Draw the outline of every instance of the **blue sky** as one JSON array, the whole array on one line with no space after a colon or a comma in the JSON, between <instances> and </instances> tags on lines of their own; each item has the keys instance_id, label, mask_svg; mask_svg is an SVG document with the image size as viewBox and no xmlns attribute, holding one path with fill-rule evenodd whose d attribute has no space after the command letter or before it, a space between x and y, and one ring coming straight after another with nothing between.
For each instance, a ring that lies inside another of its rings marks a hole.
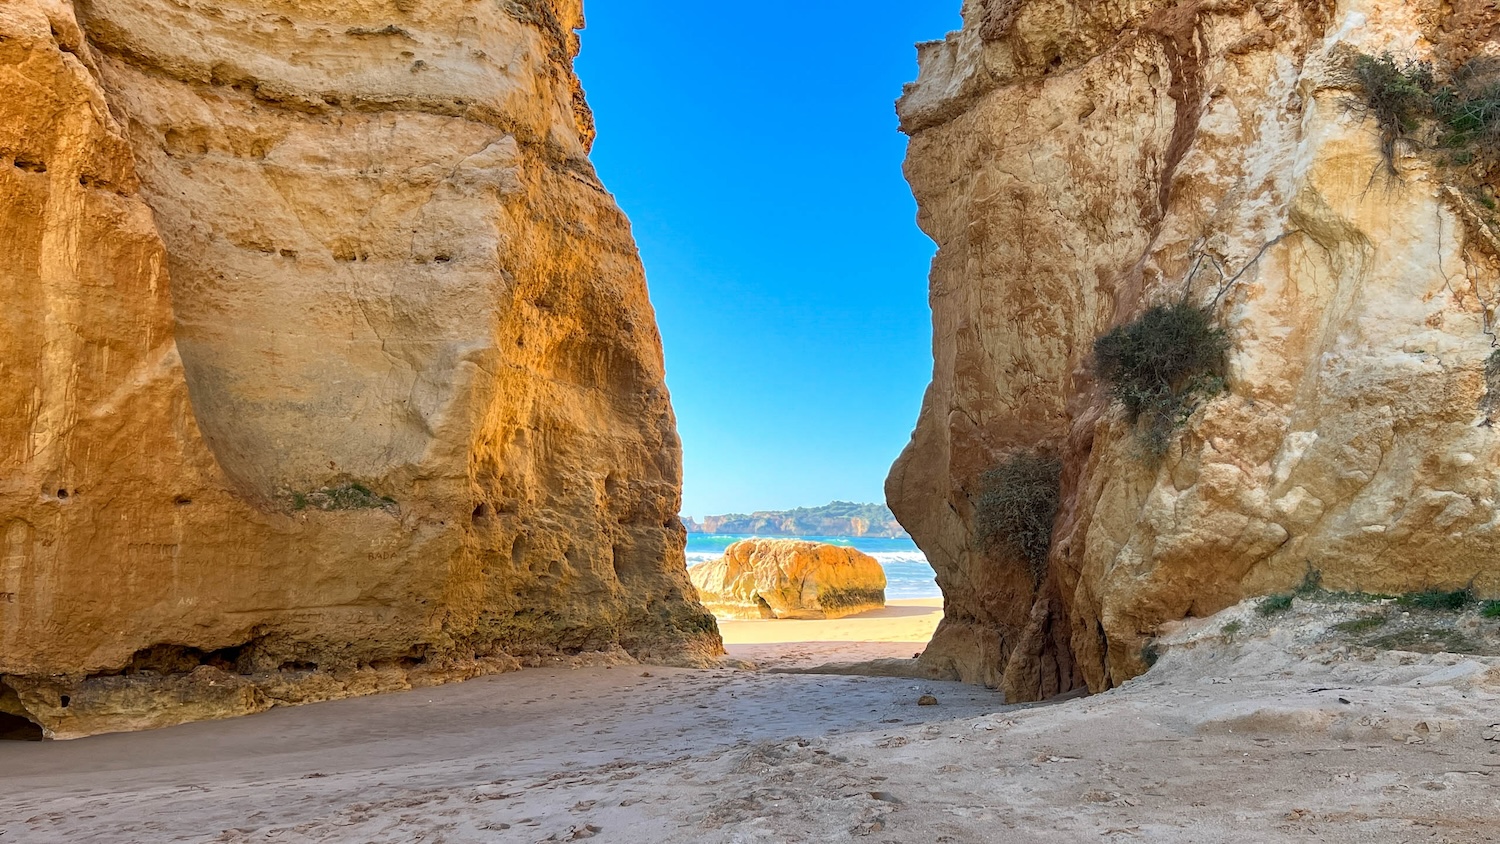
<instances>
[{"instance_id":1,"label":"blue sky","mask_svg":"<svg viewBox=\"0 0 1500 844\"><path fill-rule=\"evenodd\" d=\"M709 3L668 0L589 0L578 67L601 132L593 156L601 177L633 221L663 336L668 376L685 452L685 513L694 516L816 505L835 500L883 501L883 477L911 433L932 367L926 277L934 246L914 224L915 206L900 170L906 146L892 108L904 82L916 78L914 43L941 37L959 24L959 0Z\"/></svg>"}]
</instances>

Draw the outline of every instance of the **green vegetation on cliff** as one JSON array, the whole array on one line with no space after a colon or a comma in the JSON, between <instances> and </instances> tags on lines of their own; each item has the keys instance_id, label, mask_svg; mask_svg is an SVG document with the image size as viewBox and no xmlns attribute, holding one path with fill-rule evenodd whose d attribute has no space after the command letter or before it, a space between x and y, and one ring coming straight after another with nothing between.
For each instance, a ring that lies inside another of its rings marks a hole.
<instances>
[{"instance_id":1,"label":"green vegetation on cliff","mask_svg":"<svg viewBox=\"0 0 1500 844\"><path fill-rule=\"evenodd\" d=\"M905 538L907 533L884 504L865 504L836 501L820 507L801 508L785 511L759 511L749 514L733 514L705 517L701 523L685 516L683 521L689 533L771 536L862 536L892 538Z\"/></svg>"},{"instance_id":2,"label":"green vegetation on cliff","mask_svg":"<svg viewBox=\"0 0 1500 844\"><path fill-rule=\"evenodd\" d=\"M1185 302L1153 306L1129 324L1118 326L1094 341L1095 373L1108 387L1111 396L1125 407L1129 421L1136 426L1138 439L1149 456L1157 459L1166 453L1175 430L1184 423L1201 401L1223 392L1229 340L1224 330L1216 326L1210 311Z\"/></svg>"}]
</instances>

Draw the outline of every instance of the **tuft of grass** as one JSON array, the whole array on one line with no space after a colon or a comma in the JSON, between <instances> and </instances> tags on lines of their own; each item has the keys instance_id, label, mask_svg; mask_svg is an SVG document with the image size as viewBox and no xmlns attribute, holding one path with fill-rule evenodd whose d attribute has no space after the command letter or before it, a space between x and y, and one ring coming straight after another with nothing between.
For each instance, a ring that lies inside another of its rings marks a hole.
<instances>
[{"instance_id":1,"label":"tuft of grass","mask_svg":"<svg viewBox=\"0 0 1500 844\"><path fill-rule=\"evenodd\" d=\"M1061 500L1061 462L1053 457L1035 452L1016 454L981 477L981 493L976 506L976 534L984 545L1001 548L1026 562L1034 583L1040 583L1045 574L1054 524Z\"/></svg>"},{"instance_id":2,"label":"tuft of grass","mask_svg":"<svg viewBox=\"0 0 1500 844\"><path fill-rule=\"evenodd\" d=\"M1152 458L1160 458L1168 448L1174 431L1186 422L1201 400L1224 392L1229 342L1226 332L1215 325L1210 310L1184 302L1151 307L1133 322L1116 327L1094 343L1094 368L1098 377L1108 385L1111 396L1123 405L1131 423L1137 426L1137 439Z\"/></svg>"},{"instance_id":3,"label":"tuft of grass","mask_svg":"<svg viewBox=\"0 0 1500 844\"><path fill-rule=\"evenodd\" d=\"M1225 624L1221 629L1221 633L1226 636L1232 637L1239 633L1243 628L1242 622L1238 620L1234 620Z\"/></svg>"},{"instance_id":4,"label":"tuft of grass","mask_svg":"<svg viewBox=\"0 0 1500 844\"><path fill-rule=\"evenodd\" d=\"M1482 617L1490 619L1500 619L1500 600L1491 600L1483 603L1480 612Z\"/></svg>"},{"instance_id":5,"label":"tuft of grass","mask_svg":"<svg viewBox=\"0 0 1500 844\"><path fill-rule=\"evenodd\" d=\"M1290 593L1294 597L1327 602L1352 603L1378 603L1384 601L1395 600L1396 596L1377 593L1338 591L1331 590L1324 587L1322 573L1309 563L1303 579Z\"/></svg>"},{"instance_id":6,"label":"tuft of grass","mask_svg":"<svg viewBox=\"0 0 1500 844\"><path fill-rule=\"evenodd\" d=\"M1378 648L1390 650L1402 650L1420 653L1437 653L1442 652L1460 654L1478 653L1481 649L1480 645L1458 631L1427 627L1419 627L1405 630L1373 640L1370 644Z\"/></svg>"},{"instance_id":7,"label":"tuft of grass","mask_svg":"<svg viewBox=\"0 0 1500 844\"><path fill-rule=\"evenodd\" d=\"M1303 580L1295 590L1295 594L1300 597L1307 597L1324 593L1322 586L1322 572L1309 566Z\"/></svg>"},{"instance_id":8,"label":"tuft of grass","mask_svg":"<svg viewBox=\"0 0 1500 844\"><path fill-rule=\"evenodd\" d=\"M1461 590L1451 591L1431 590L1403 595L1396 600L1398 604L1405 607L1438 611L1461 611L1474 602L1475 598L1471 590L1467 588Z\"/></svg>"},{"instance_id":9,"label":"tuft of grass","mask_svg":"<svg viewBox=\"0 0 1500 844\"><path fill-rule=\"evenodd\" d=\"M1142 648L1140 652L1140 659L1146 666L1148 670L1160 661L1161 653L1159 646L1154 642L1148 642Z\"/></svg>"},{"instance_id":10,"label":"tuft of grass","mask_svg":"<svg viewBox=\"0 0 1500 844\"><path fill-rule=\"evenodd\" d=\"M1286 612L1292 608L1295 595L1291 594L1281 594L1267 597L1257 606L1257 613L1262 616L1267 617Z\"/></svg>"},{"instance_id":11,"label":"tuft of grass","mask_svg":"<svg viewBox=\"0 0 1500 844\"><path fill-rule=\"evenodd\" d=\"M1333 629L1346 634L1359 635L1371 632L1384 626L1388 620L1385 616L1373 615L1350 620L1333 625Z\"/></svg>"}]
</instances>

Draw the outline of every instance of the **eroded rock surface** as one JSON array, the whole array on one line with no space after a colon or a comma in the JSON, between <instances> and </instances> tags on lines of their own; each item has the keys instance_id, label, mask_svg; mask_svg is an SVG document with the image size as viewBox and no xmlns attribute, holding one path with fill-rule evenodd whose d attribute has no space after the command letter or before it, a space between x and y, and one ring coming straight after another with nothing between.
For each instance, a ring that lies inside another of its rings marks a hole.
<instances>
[{"instance_id":1,"label":"eroded rock surface","mask_svg":"<svg viewBox=\"0 0 1500 844\"><path fill-rule=\"evenodd\" d=\"M748 539L731 544L721 558L694 565L688 573L704 605L717 615L734 618L823 619L841 618L885 606L886 575L878 560L850 547L800 540L778 539Z\"/></svg>"},{"instance_id":2,"label":"eroded rock surface","mask_svg":"<svg viewBox=\"0 0 1500 844\"><path fill-rule=\"evenodd\" d=\"M93 0L14 0L0 6L0 447L0 696L58 737L254 711L269 705L408 687L508 669L539 654L620 648L647 659L694 662L721 652L712 619L698 606L685 573L679 507L680 455L656 330L630 228L587 162L593 124L571 67L582 9L568 0L520 3Z\"/></svg>"},{"instance_id":3,"label":"eroded rock surface","mask_svg":"<svg viewBox=\"0 0 1500 844\"><path fill-rule=\"evenodd\" d=\"M1315 569L1326 587L1391 593L1469 585L1490 598L1500 594L1496 505L1500 453L1485 376L1500 288L1492 226L1482 197L1454 184L1451 169L1403 144L1393 177L1381 154L1381 133L1349 71L1353 55L1391 52L1446 67L1497 51L1494 4L1382 0L1256 0L1249 2L970 0L962 31L921 47L921 75L899 105L911 146L906 171L921 206L920 224L940 245L931 280L936 370L912 441L888 478L888 502L934 565L947 600L947 617L924 657L1023 700L1115 685L1144 670L1143 649L1163 622L1211 614L1250 595L1288 589ZM1228 390L1191 416L1162 460L1145 459L1129 425L1091 374L1093 340L1154 304L1185 300L1210 308L1231 339ZM1043 576L975 541L975 509L982 475L1013 453L1036 450L1062 457L1062 503Z\"/></svg>"}]
</instances>

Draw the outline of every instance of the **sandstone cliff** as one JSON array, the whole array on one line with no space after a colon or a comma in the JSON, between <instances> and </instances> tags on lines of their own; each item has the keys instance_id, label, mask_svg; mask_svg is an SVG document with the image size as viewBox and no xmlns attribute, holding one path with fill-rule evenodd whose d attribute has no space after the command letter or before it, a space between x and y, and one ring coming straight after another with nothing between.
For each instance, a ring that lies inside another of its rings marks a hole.
<instances>
[{"instance_id":1,"label":"sandstone cliff","mask_svg":"<svg viewBox=\"0 0 1500 844\"><path fill-rule=\"evenodd\" d=\"M654 320L628 224L587 162L593 124L571 67L582 13L577 0L468 4L442 0L228 0L13 0L0 6L0 453L0 715L30 719L60 737L253 711L274 705L432 683L505 669L534 654L623 647L639 657L694 661L721 652L713 621L698 605L686 576L679 511L680 455Z\"/></svg>"},{"instance_id":2,"label":"sandstone cliff","mask_svg":"<svg viewBox=\"0 0 1500 844\"><path fill-rule=\"evenodd\" d=\"M920 47L921 72L898 106L911 147L906 171L921 208L920 224L940 245L931 280L936 368L916 430L887 483L889 503L934 565L947 599L947 618L924 657L1025 700L1084 686L1101 691L1143 670L1143 648L1164 621L1209 615L1248 596L1289 588L1315 570L1329 588L1392 592L1471 585L1481 594L1500 595L1499 449L1486 375L1500 286L1489 192L1415 144L1396 144L1394 169L1382 159L1383 132L1349 68L1359 53L1429 61L1443 74L1499 48L1500 14L1490 2L1425 0L969 0L962 31ZM1093 375L1093 341L1156 304L1184 301L1207 308L1228 339L1227 390L1203 403L1174 434L1160 460L1142 454L1132 426ZM1061 495L1049 553L1039 569L978 539L975 512L985 474L1019 453L1060 459Z\"/></svg>"},{"instance_id":3,"label":"sandstone cliff","mask_svg":"<svg viewBox=\"0 0 1500 844\"><path fill-rule=\"evenodd\" d=\"M730 544L722 557L695 565L687 571L704 605L717 614L730 618L835 619L884 607L886 580L884 570L876 559L852 548L824 543L783 539L749 539Z\"/></svg>"}]
</instances>

